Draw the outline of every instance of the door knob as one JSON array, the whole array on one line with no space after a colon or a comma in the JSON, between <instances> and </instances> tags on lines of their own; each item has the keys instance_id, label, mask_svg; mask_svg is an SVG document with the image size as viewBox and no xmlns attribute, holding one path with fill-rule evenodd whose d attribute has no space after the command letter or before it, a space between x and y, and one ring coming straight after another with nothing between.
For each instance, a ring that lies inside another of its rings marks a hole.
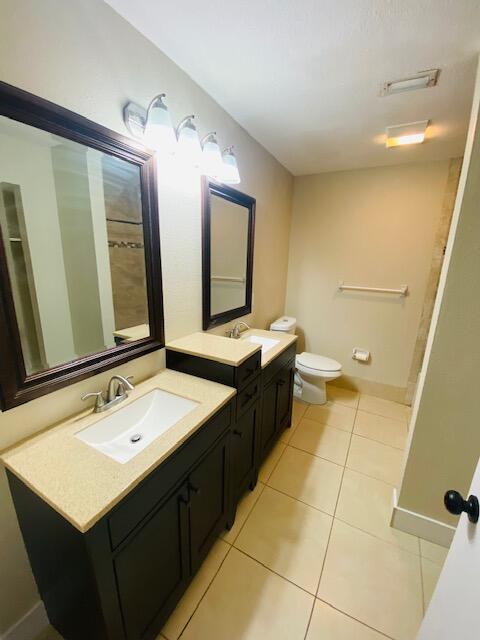
<instances>
[{"instance_id":1,"label":"door knob","mask_svg":"<svg viewBox=\"0 0 480 640\"><path fill-rule=\"evenodd\" d=\"M459 515L463 512L467 513L469 521L473 523L477 523L479 518L479 502L476 496L472 495L469 496L468 500L464 500L463 496L458 491L450 490L445 493L444 500L444 505L449 512L454 515Z\"/></svg>"}]
</instances>

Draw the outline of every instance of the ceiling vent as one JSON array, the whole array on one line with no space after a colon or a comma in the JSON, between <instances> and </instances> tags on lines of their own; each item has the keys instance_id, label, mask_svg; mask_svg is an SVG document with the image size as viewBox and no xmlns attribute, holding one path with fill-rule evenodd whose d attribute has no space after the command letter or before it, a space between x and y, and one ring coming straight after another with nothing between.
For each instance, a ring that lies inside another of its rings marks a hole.
<instances>
[{"instance_id":1,"label":"ceiling vent","mask_svg":"<svg viewBox=\"0 0 480 640\"><path fill-rule=\"evenodd\" d=\"M385 82L382 87L380 94L382 96L386 96L413 90L428 88L436 86L440 71L439 69L430 69L432 70L427 70L410 77L392 81Z\"/></svg>"}]
</instances>

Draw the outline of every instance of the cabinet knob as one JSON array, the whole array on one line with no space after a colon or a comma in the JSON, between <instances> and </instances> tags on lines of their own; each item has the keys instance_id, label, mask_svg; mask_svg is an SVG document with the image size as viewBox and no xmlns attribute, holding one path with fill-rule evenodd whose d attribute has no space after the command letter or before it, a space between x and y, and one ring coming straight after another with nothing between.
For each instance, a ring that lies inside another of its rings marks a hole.
<instances>
[{"instance_id":1,"label":"cabinet knob","mask_svg":"<svg viewBox=\"0 0 480 640\"><path fill-rule=\"evenodd\" d=\"M195 486L191 483L188 484L189 491L196 495L199 495L201 492L200 488L199 488Z\"/></svg>"},{"instance_id":2,"label":"cabinet knob","mask_svg":"<svg viewBox=\"0 0 480 640\"><path fill-rule=\"evenodd\" d=\"M444 505L449 512L454 515L459 515L463 512L467 513L469 521L473 523L477 523L479 518L479 502L476 496L472 495L469 496L468 500L464 500L463 496L457 490L450 490L445 493L444 500Z\"/></svg>"},{"instance_id":3,"label":"cabinet knob","mask_svg":"<svg viewBox=\"0 0 480 640\"><path fill-rule=\"evenodd\" d=\"M243 433L240 431L236 429L234 429L233 432L234 435L240 438L242 438L243 437Z\"/></svg>"}]
</instances>

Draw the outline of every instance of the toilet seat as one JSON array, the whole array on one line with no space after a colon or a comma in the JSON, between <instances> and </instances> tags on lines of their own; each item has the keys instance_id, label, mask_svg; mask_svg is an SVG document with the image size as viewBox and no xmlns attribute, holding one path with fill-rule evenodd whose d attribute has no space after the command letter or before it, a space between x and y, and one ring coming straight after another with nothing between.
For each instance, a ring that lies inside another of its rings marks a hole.
<instances>
[{"instance_id":1,"label":"toilet seat","mask_svg":"<svg viewBox=\"0 0 480 640\"><path fill-rule=\"evenodd\" d=\"M332 376L336 376L337 373L341 371L341 364L333 359L323 356L306 352L304 352L296 356L296 365L298 370L307 374L327 377Z\"/></svg>"}]
</instances>

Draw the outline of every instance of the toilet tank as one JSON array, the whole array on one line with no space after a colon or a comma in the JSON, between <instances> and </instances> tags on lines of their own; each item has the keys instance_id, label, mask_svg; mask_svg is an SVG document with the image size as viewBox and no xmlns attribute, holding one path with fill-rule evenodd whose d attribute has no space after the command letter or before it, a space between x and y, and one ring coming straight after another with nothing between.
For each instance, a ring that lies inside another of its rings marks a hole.
<instances>
[{"instance_id":1,"label":"toilet tank","mask_svg":"<svg viewBox=\"0 0 480 640\"><path fill-rule=\"evenodd\" d=\"M296 318L287 316L282 316L273 322L270 326L270 331L279 331L291 334L295 334L296 326Z\"/></svg>"}]
</instances>

